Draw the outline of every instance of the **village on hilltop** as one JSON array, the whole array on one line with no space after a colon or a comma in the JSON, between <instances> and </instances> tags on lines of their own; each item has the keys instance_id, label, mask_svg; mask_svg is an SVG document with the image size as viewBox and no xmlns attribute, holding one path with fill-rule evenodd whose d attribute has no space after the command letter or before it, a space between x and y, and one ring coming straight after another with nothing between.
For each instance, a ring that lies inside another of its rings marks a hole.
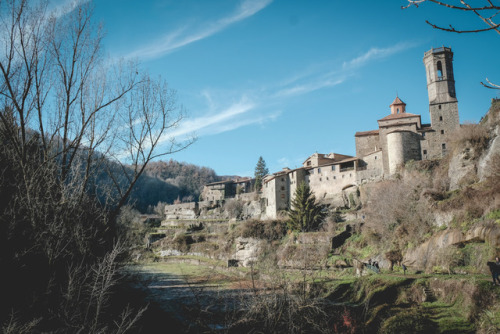
<instances>
[{"instance_id":1,"label":"village on hilltop","mask_svg":"<svg viewBox=\"0 0 500 334\"><path fill-rule=\"evenodd\" d=\"M205 185L199 202L169 205L165 206L166 222L173 220L195 219L208 209L219 206L227 199L235 198L253 202L253 208L247 216L264 219L275 219L281 211L289 210L297 186L303 182L307 184L318 200L337 206L344 206L349 200L349 194L357 190L357 186L365 183L378 181L392 176L397 173L399 168L410 160L426 160L439 158L445 155L448 147L447 138L448 134L460 127L453 69L453 51L447 47L438 47L425 52L423 60L426 72L431 124L421 124L421 115L406 113L406 104L397 96L390 106L390 114L378 120L378 129L355 133L356 156L333 153L325 154L315 153L304 161L302 167L294 169L284 168L280 171L266 176L262 183L262 190L253 193L255 180L248 178L216 182Z\"/></svg>"}]
</instances>

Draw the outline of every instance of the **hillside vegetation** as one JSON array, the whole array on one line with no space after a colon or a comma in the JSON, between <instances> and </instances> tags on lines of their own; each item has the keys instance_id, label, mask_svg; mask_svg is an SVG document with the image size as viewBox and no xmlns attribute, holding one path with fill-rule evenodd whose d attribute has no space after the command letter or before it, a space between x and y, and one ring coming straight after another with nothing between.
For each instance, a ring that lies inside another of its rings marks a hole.
<instances>
[{"instance_id":1,"label":"hillside vegetation","mask_svg":"<svg viewBox=\"0 0 500 334\"><path fill-rule=\"evenodd\" d=\"M224 207L205 214L212 220L184 221L155 230L160 240L153 243L151 250L140 255L144 259L152 256L158 260L178 261L185 259L200 261L212 261L222 268L228 264L240 266L248 287L260 292L246 304L246 313L236 312L226 326L229 332L246 331L250 328L260 328L264 331L288 332L339 333L379 332L384 333L491 333L500 331L499 292L492 284L487 262L500 254L500 121L500 101L493 101L491 108L479 124L465 124L450 136L450 150L446 158L430 161L408 161L395 177L359 186L355 208L329 208L327 218L312 231L293 230L287 216L272 221L238 220L241 215L233 212L236 200L242 208L249 205L245 200L233 199ZM275 310L283 310L282 319L269 316ZM373 267L366 264L377 262L380 272ZM402 263L409 269L404 273Z\"/></svg>"}]
</instances>

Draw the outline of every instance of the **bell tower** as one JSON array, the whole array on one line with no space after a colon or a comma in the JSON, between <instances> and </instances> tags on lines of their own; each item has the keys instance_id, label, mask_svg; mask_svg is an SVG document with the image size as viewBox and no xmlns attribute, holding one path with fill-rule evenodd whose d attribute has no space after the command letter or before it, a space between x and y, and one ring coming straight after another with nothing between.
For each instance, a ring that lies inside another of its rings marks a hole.
<instances>
[{"instance_id":1,"label":"bell tower","mask_svg":"<svg viewBox=\"0 0 500 334\"><path fill-rule=\"evenodd\" d=\"M444 47L433 48L425 53L423 59L426 70L427 85L429 100L429 109L432 129L435 131L434 142L435 149L433 150L434 155L439 155L437 151L441 151L441 154L446 153L447 145L445 141L448 134L460 126L458 110L458 102L456 97L453 67L453 53L451 48Z\"/></svg>"}]
</instances>

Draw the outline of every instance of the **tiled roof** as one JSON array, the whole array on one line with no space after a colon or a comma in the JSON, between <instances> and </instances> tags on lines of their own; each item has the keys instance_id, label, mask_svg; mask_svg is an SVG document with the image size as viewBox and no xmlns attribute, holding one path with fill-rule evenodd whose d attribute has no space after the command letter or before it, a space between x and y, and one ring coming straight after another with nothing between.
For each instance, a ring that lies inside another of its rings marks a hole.
<instances>
[{"instance_id":1,"label":"tiled roof","mask_svg":"<svg viewBox=\"0 0 500 334\"><path fill-rule=\"evenodd\" d=\"M394 101L392 102L391 106L394 105L407 105L400 99L398 98L400 97L396 97Z\"/></svg>"},{"instance_id":2,"label":"tiled roof","mask_svg":"<svg viewBox=\"0 0 500 334\"><path fill-rule=\"evenodd\" d=\"M395 119L402 118L416 117L420 117L419 115L408 113L402 113L398 114L391 114L379 120L379 121Z\"/></svg>"},{"instance_id":3,"label":"tiled roof","mask_svg":"<svg viewBox=\"0 0 500 334\"><path fill-rule=\"evenodd\" d=\"M355 133L355 137L364 136L377 135L379 134L379 130L372 130L368 131L358 132Z\"/></svg>"}]
</instances>

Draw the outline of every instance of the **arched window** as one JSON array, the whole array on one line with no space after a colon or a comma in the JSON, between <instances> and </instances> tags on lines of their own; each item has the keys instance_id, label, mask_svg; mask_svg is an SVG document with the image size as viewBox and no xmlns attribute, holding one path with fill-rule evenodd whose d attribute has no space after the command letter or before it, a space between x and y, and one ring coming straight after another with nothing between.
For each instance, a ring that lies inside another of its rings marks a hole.
<instances>
[{"instance_id":1,"label":"arched window","mask_svg":"<svg viewBox=\"0 0 500 334\"><path fill-rule=\"evenodd\" d=\"M438 80L443 80L443 72L442 65L441 61L439 61L437 62Z\"/></svg>"}]
</instances>

